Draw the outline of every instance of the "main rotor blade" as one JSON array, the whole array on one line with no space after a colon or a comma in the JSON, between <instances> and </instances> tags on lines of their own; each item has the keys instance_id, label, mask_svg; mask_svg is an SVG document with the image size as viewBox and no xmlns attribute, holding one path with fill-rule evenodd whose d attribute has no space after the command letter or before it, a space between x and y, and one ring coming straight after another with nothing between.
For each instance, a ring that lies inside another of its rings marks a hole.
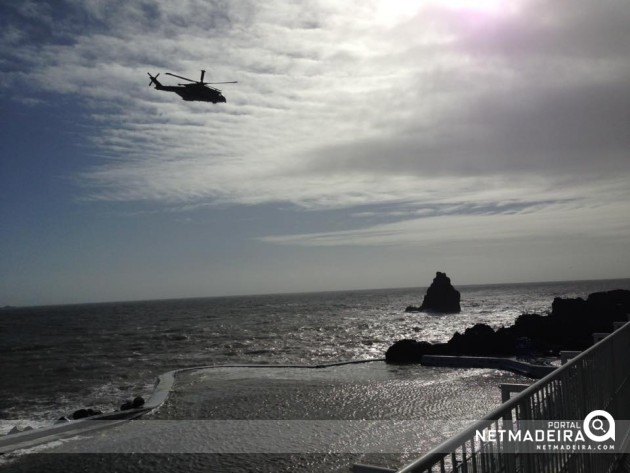
<instances>
[{"instance_id":1,"label":"main rotor blade","mask_svg":"<svg viewBox=\"0 0 630 473\"><path fill-rule=\"evenodd\" d=\"M203 84L224 84L239 83L236 81L229 81L227 82L217 82L210 83L208 82Z\"/></svg>"},{"instance_id":2,"label":"main rotor blade","mask_svg":"<svg viewBox=\"0 0 630 473\"><path fill-rule=\"evenodd\" d=\"M177 75L170 73L164 73L167 75L173 76L181 79L186 80L190 82L199 82L191 79L190 79Z\"/></svg>"}]
</instances>

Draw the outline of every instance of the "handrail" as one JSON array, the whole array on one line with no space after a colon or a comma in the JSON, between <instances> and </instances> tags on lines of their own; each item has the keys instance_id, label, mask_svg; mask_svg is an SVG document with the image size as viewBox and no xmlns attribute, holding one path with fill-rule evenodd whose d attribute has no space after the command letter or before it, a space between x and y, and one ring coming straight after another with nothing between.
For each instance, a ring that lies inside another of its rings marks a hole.
<instances>
[{"instance_id":1,"label":"handrail","mask_svg":"<svg viewBox=\"0 0 630 473\"><path fill-rule=\"evenodd\" d=\"M604 347L612 343L615 338L626 336L630 337L630 322L629 322L577 356L564 365L556 369L489 413L481 419L462 431L433 449L418 459L398 470L397 473L405 473L430 472L434 466L443 461L447 457L466 444L469 440L475 436L475 432L489 427L493 423L505 418L511 411L527 402L535 395L551 383L558 380L564 375L580 366L580 364L587 361ZM444 471L444 466L442 462L440 471ZM623 383L629 381L627 376ZM473 471L483 471L474 468Z\"/></svg>"}]
</instances>

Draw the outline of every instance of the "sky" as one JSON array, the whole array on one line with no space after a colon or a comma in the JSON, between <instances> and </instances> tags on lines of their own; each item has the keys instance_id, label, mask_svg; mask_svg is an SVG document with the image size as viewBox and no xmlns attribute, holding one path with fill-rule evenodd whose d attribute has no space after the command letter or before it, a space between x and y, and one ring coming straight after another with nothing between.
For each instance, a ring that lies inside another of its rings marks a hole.
<instances>
[{"instance_id":1,"label":"sky","mask_svg":"<svg viewBox=\"0 0 630 473\"><path fill-rule=\"evenodd\" d=\"M51 1L7 0L0 5L0 306L396 287L427 287L437 271L446 271L454 285L630 277L630 34L630 5L620 0L311 0ZM176 95L149 87L148 71L166 85L181 83L166 71L196 80L203 68L208 81L239 81L221 86L228 103L185 102Z\"/></svg>"}]
</instances>

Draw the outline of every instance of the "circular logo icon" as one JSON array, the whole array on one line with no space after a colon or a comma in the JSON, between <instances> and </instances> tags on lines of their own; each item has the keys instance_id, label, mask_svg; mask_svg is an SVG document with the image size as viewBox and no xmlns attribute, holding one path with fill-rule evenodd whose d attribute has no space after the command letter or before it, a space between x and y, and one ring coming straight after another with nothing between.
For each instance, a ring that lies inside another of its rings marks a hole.
<instances>
[{"instance_id":1,"label":"circular logo icon","mask_svg":"<svg viewBox=\"0 0 630 473\"><path fill-rule=\"evenodd\" d=\"M603 410L594 410L585 417L583 424L584 432L589 439L596 442L602 442L608 439L615 440L615 420L609 413ZM604 422L601 418L605 419L608 422Z\"/></svg>"}]
</instances>

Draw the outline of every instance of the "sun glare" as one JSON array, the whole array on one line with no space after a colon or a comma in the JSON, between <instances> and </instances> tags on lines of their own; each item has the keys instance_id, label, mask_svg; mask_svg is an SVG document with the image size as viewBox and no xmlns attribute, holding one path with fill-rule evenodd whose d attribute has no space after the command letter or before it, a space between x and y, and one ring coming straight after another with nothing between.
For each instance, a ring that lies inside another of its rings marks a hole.
<instances>
[{"instance_id":1,"label":"sun glare","mask_svg":"<svg viewBox=\"0 0 630 473\"><path fill-rule=\"evenodd\" d=\"M474 12L481 14L487 14L491 16L509 14L516 6L517 2L513 0L407 0L377 0L375 4L376 6L376 14L380 21L388 25L395 24L409 20L422 12L423 8L431 6L436 6L440 8L452 10Z\"/></svg>"},{"instance_id":2,"label":"sun glare","mask_svg":"<svg viewBox=\"0 0 630 473\"><path fill-rule=\"evenodd\" d=\"M509 11L509 2L506 0L433 0L433 3L440 5L442 7L458 10L465 10L497 14Z\"/></svg>"},{"instance_id":3,"label":"sun glare","mask_svg":"<svg viewBox=\"0 0 630 473\"><path fill-rule=\"evenodd\" d=\"M388 24L396 23L407 20L416 15L422 6L423 2L411 0L382 0L377 2L377 17L382 21Z\"/></svg>"}]
</instances>

